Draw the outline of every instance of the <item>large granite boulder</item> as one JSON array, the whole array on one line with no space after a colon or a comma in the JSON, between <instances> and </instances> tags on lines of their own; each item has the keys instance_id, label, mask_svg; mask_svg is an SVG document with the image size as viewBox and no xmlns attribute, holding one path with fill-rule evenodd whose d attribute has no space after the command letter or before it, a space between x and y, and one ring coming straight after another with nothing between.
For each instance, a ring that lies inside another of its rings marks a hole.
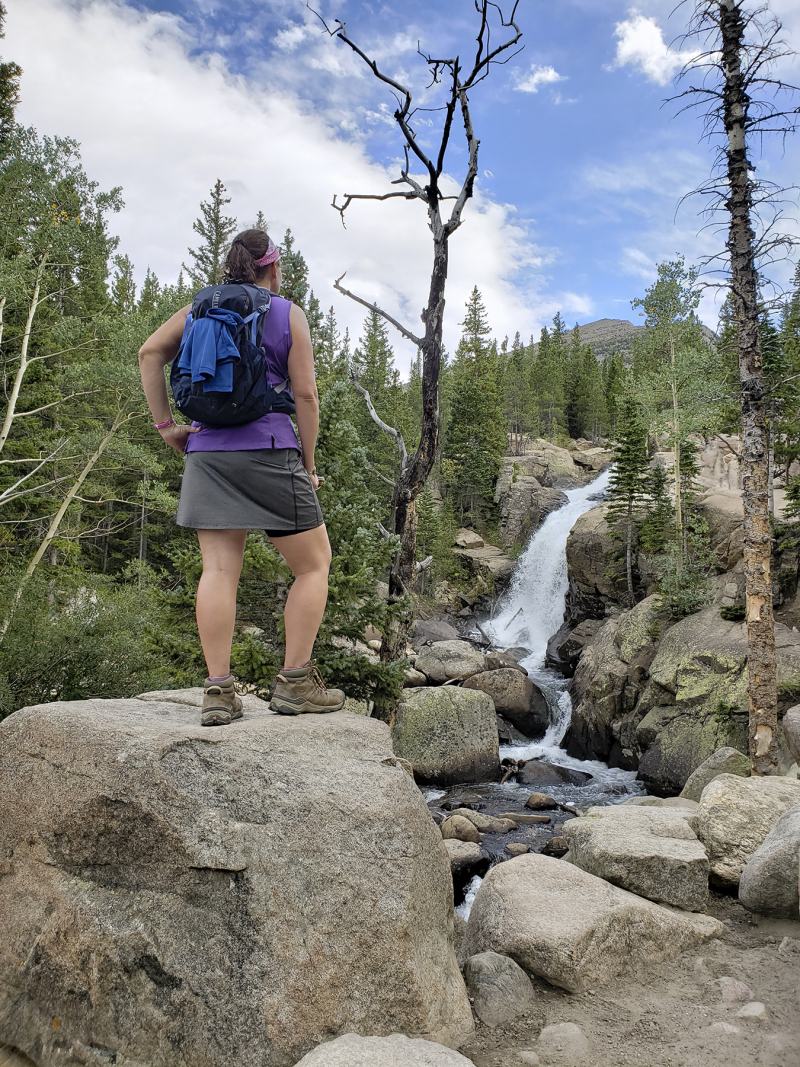
<instances>
[{"instance_id":1,"label":"large granite boulder","mask_svg":"<svg viewBox=\"0 0 800 1067\"><path fill-rule=\"evenodd\" d=\"M795 805L800 804L800 780L783 777L744 777L724 773L707 785L702 793L696 826L698 835L705 845L710 864L710 874L715 882L725 888L736 888L746 865L782 814Z\"/></svg>"},{"instance_id":2,"label":"large granite boulder","mask_svg":"<svg viewBox=\"0 0 800 1067\"><path fill-rule=\"evenodd\" d=\"M798 919L800 907L800 802L779 816L764 840L749 859L742 873L739 884L739 899L745 906L758 913L778 918Z\"/></svg>"},{"instance_id":3,"label":"large granite boulder","mask_svg":"<svg viewBox=\"0 0 800 1067\"><path fill-rule=\"evenodd\" d=\"M733 774L749 778L751 771L750 759L742 752L731 747L723 746L706 759L690 776L680 794L681 798L699 802L705 786L721 774Z\"/></svg>"},{"instance_id":4,"label":"large granite boulder","mask_svg":"<svg viewBox=\"0 0 800 1067\"><path fill-rule=\"evenodd\" d=\"M451 785L460 783L494 781L499 777L499 744L496 713L491 698L482 692L451 686L421 687L404 691L392 730L392 742L396 755L411 762L416 780L422 784Z\"/></svg>"},{"instance_id":5,"label":"large granite boulder","mask_svg":"<svg viewBox=\"0 0 800 1067\"><path fill-rule=\"evenodd\" d=\"M478 890L469 917L462 955L491 951L510 956L527 971L569 991L600 988L621 972L631 976L651 971L653 965L725 932L723 924L707 916L669 910L632 894L563 861L536 854L527 854L492 867Z\"/></svg>"},{"instance_id":6,"label":"large granite boulder","mask_svg":"<svg viewBox=\"0 0 800 1067\"><path fill-rule=\"evenodd\" d=\"M425 645L440 642L461 640L459 634L454 625L442 620L431 620L417 619L414 621L411 642L413 648L418 651Z\"/></svg>"},{"instance_id":7,"label":"large granite boulder","mask_svg":"<svg viewBox=\"0 0 800 1067\"><path fill-rule=\"evenodd\" d=\"M478 690L490 696L498 713L529 739L541 737L549 724L550 713L546 698L538 686L516 668L500 668L473 675L464 682L462 688Z\"/></svg>"},{"instance_id":8,"label":"large granite boulder","mask_svg":"<svg viewBox=\"0 0 800 1067\"><path fill-rule=\"evenodd\" d=\"M20 710L0 724L0 901L4 933L0 941L0 1039L29 1054L39 1067L94 1067L105 1062L289 1067L318 1042L338 1033L406 1033L456 1045L472 1031L471 1012L452 946L452 883L445 848L416 785L392 753L388 729L375 719L354 715L280 717L251 696L243 719L228 727L203 728L185 690L182 703L143 699L60 702Z\"/></svg>"},{"instance_id":9,"label":"large granite boulder","mask_svg":"<svg viewBox=\"0 0 800 1067\"><path fill-rule=\"evenodd\" d=\"M347 1034L317 1047L297 1063L296 1067L474 1067L472 1061L442 1045L421 1039L412 1039L403 1034L396 1033L386 1037L364 1037L353 1034Z\"/></svg>"},{"instance_id":10,"label":"large granite boulder","mask_svg":"<svg viewBox=\"0 0 800 1067\"><path fill-rule=\"evenodd\" d=\"M590 808L582 817L565 823L561 830L569 845L568 860L585 871L648 899L690 911L704 911L707 905L709 865L705 850L691 826L694 812L690 809L618 805Z\"/></svg>"},{"instance_id":11,"label":"large granite boulder","mask_svg":"<svg viewBox=\"0 0 800 1067\"><path fill-rule=\"evenodd\" d=\"M527 457L530 461L540 463L547 467L550 474L551 484L558 488L573 488L585 484L590 481L596 476L594 472L587 471L577 465L573 453L542 438L535 440L534 446Z\"/></svg>"},{"instance_id":12,"label":"large granite boulder","mask_svg":"<svg viewBox=\"0 0 800 1067\"><path fill-rule=\"evenodd\" d=\"M484 588L498 590L503 589L508 583L514 571L515 561L498 547L485 543L481 548L457 549L453 550L454 555L465 564L474 577L484 583Z\"/></svg>"},{"instance_id":13,"label":"large granite boulder","mask_svg":"<svg viewBox=\"0 0 800 1067\"><path fill-rule=\"evenodd\" d=\"M585 647L592 640L603 625L603 620L595 619L586 619L576 626L567 621L548 641L545 665L559 671L566 677L572 677Z\"/></svg>"},{"instance_id":14,"label":"large granite boulder","mask_svg":"<svg viewBox=\"0 0 800 1067\"><path fill-rule=\"evenodd\" d=\"M485 667L485 656L467 641L459 640L438 640L422 648L415 659L415 668L425 674L431 682L440 685L448 681L461 680L483 671Z\"/></svg>"},{"instance_id":15,"label":"large granite boulder","mask_svg":"<svg viewBox=\"0 0 800 1067\"><path fill-rule=\"evenodd\" d=\"M606 520L607 506L601 505L586 512L576 520L571 529L566 544L566 553L570 585L570 596L575 613L582 618L588 617L603 618L608 604L618 604L620 595L620 585L614 575L619 554L619 544L614 538Z\"/></svg>"},{"instance_id":16,"label":"large granite boulder","mask_svg":"<svg viewBox=\"0 0 800 1067\"><path fill-rule=\"evenodd\" d=\"M567 501L566 495L557 489L544 486L535 475L527 473L521 462L513 457L504 457L503 465L495 487L495 502L499 507L498 539L503 547L508 548L514 545L523 545L533 532L537 530L548 514L560 507Z\"/></svg>"}]
</instances>

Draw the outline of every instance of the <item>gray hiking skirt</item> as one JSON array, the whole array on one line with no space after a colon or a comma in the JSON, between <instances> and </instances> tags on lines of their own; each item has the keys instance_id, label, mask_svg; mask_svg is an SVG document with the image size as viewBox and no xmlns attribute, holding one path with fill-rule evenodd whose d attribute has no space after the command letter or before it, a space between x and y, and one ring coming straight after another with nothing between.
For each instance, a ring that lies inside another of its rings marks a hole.
<instances>
[{"instance_id":1,"label":"gray hiking skirt","mask_svg":"<svg viewBox=\"0 0 800 1067\"><path fill-rule=\"evenodd\" d=\"M241 451L198 451L187 453L176 523L182 526L197 529L261 529L269 535L279 537L318 528L324 521L311 480L303 466L300 453L295 449L256 449Z\"/></svg>"}]
</instances>

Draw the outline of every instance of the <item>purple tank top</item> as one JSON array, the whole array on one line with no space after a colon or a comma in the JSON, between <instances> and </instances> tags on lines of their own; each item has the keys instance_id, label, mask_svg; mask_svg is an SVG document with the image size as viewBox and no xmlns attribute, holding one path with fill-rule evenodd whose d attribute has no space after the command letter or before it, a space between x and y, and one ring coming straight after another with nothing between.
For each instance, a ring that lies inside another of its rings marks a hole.
<instances>
[{"instance_id":1,"label":"purple tank top","mask_svg":"<svg viewBox=\"0 0 800 1067\"><path fill-rule=\"evenodd\" d=\"M269 413L259 419L241 426L217 429L203 428L197 433L188 436L185 451L236 451L260 449L278 449L287 448L301 450L290 415L281 413ZM274 385L288 377L288 356L292 341L289 317L292 302L282 297L273 295L269 312L266 316L262 342L266 352L270 377Z\"/></svg>"}]
</instances>

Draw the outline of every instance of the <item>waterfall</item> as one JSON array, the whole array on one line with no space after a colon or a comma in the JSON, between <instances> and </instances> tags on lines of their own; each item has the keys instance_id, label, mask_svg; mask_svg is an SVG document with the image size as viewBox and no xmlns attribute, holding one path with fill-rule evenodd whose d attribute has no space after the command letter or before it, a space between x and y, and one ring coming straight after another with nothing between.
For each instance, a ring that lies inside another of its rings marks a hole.
<instances>
[{"instance_id":1,"label":"waterfall","mask_svg":"<svg viewBox=\"0 0 800 1067\"><path fill-rule=\"evenodd\" d=\"M499 648L522 646L532 651L521 662L547 699L551 710L551 721L545 736L536 742L501 746L501 756L516 759L545 758L548 762L582 769L594 775L594 788L583 788L578 795L591 799L592 803L608 803L612 796L621 799L625 794L645 792L641 784L635 781L636 772L610 768L600 761L582 761L570 757L559 747L569 725L572 707L566 679L558 672L544 667L547 641L562 626L568 585L566 543L570 531L578 517L599 504L610 477L610 471L605 471L589 485L566 492L567 503L549 515L534 535L520 558L511 584L497 616L484 628Z\"/></svg>"},{"instance_id":2,"label":"waterfall","mask_svg":"<svg viewBox=\"0 0 800 1067\"><path fill-rule=\"evenodd\" d=\"M547 641L562 625L568 584L566 553L566 544L569 533L576 520L587 511L596 506L609 481L610 471L605 471L589 485L566 492L568 503L549 515L532 538L520 559L501 611L490 625L491 634L498 647L524 646L532 651L522 662L526 668L536 670L544 667Z\"/></svg>"}]
</instances>

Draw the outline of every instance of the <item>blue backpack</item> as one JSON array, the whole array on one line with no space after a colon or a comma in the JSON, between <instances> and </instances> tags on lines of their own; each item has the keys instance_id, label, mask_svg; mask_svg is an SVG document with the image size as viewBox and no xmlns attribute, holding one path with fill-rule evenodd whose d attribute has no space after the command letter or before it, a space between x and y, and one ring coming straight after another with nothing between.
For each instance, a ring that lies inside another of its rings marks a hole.
<instances>
[{"instance_id":1,"label":"blue backpack","mask_svg":"<svg viewBox=\"0 0 800 1067\"><path fill-rule=\"evenodd\" d=\"M195 294L179 350L171 366L170 383L176 407L184 416L210 428L223 428L241 425L254 421L271 412L294 414L295 406L289 387L289 379L272 384L265 350L259 342L263 335L265 319L270 310L271 294L265 289L246 283L230 283L205 288Z\"/></svg>"}]
</instances>

